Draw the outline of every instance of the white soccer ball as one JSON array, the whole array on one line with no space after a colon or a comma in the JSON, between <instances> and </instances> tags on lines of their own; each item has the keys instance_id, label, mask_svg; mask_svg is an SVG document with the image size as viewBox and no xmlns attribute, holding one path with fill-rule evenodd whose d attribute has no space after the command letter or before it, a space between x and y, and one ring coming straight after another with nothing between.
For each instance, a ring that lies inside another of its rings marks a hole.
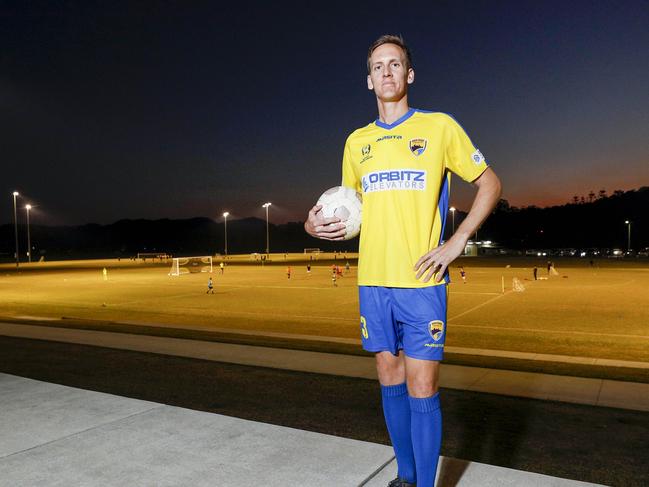
<instances>
[{"instance_id":1,"label":"white soccer ball","mask_svg":"<svg viewBox=\"0 0 649 487\"><path fill-rule=\"evenodd\" d=\"M360 234L362 210L362 196L352 188L341 186L335 186L325 191L317 201L317 205L322 205L322 213L325 218L339 217L346 227L346 233L343 240L348 240L353 238Z\"/></svg>"}]
</instances>

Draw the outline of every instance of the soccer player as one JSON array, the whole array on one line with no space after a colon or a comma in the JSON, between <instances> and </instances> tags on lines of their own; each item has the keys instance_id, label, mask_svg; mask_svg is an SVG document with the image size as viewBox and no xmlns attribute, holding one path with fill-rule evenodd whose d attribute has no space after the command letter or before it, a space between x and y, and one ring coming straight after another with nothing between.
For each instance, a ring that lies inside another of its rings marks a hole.
<instances>
[{"instance_id":1,"label":"soccer player","mask_svg":"<svg viewBox=\"0 0 649 487\"><path fill-rule=\"evenodd\" d=\"M381 36L369 49L367 60L367 87L375 94L379 118L354 132L347 138L343 155L342 184L363 193L363 209L358 268L361 337L364 349L375 353L385 419L398 464L398 477L389 483L389 487L433 487L440 450L442 425L438 387L439 369L445 344L448 266L462 253L469 238L492 211L501 194L500 181L463 129L450 115L437 112L427 112L409 107L408 87L415 79L410 53L402 39L396 36ZM448 208L451 171L478 188L470 212L448 241L442 241ZM319 205L309 211L305 229L310 235L327 240L342 240L346 229L338 218L324 218Z\"/></svg>"},{"instance_id":2,"label":"soccer player","mask_svg":"<svg viewBox=\"0 0 649 487\"><path fill-rule=\"evenodd\" d=\"M290 279L291 275L291 267L289 266L287 266L286 271L287 275L287 279Z\"/></svg>"},{"instance_id":3,"label":"soccer player","mask_svg":"<svg viewBox=\"0 0 649 487\"><path fill-rule=\"evenodd\" d=\"M466 273L462 265L461 267L460 265L459 270L460 274L464 284L466 284Z\"/></svg>"},{"instance_id":4,"label":"soccer player","mask_svg":"<svg viewBox=\"0 0 649 487\"><path fill-rule=\"evenodd\" d=\"M211 275L208 280L208 285L207 294L211 293L214 294L213 287L213 283Z\"/></svg>"},{"instance_id":5,"label":"soccer player","mask_svg":"<svg viewBox=\"0 0 649 487\"><path fill-rule=\"evenodd\" d=\"M224 272L224 267L225 267L223 262L221 262L220 265L220 273L223 274Z\"/></svg>"}]
</instances>

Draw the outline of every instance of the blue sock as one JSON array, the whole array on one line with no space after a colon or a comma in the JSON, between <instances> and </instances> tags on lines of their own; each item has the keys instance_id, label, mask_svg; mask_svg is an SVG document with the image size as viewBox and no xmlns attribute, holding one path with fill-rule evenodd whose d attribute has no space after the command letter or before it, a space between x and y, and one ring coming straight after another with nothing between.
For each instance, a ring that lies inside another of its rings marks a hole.
<instances>
[{"instance_id":1,"label":"blue sock","mask_svg":"<svg viewBox=\"0 0 649 487\"><path fill-rule=\"evenodd\" d=\"M386 386L381 385L382 401L385 420L395 453L398 469L398 475L401 479L414 484L416 479L415 468L415 460L413 452L411 437L411 415L406 384L404 383L398 385Z\"/></svg>"},{"instance_id":2,"label":"blue sock","mask_svg":"<svg viewBox=\"0 0 649 487\"><path fill-rule=\"evenodd\" d=\"M424 398L416 398L409 396L411 412L411 433L416 467L417 487L433 487L440 453L442 434L442 418L438 392L432 396Z\"/></svg>"}]
</instances>

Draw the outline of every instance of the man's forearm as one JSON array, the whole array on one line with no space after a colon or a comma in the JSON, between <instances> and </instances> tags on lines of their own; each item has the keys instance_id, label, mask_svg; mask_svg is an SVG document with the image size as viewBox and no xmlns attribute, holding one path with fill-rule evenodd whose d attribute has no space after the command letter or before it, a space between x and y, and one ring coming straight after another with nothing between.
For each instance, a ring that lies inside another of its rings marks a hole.
<instances>
[{"instance_id":1,"label":"man's forearm","mask_svg":"<svg viewBox=\"0 0 649 487\"><path fill-rule=\"evenodd\" d=\"M493 171L489 168L473 183L478 186L478 190L469 213L458 228L453 237L463 239L465 243L476 231L494 209L501 195L501 184L499 179Z\"/></svg>"}]
</instances>

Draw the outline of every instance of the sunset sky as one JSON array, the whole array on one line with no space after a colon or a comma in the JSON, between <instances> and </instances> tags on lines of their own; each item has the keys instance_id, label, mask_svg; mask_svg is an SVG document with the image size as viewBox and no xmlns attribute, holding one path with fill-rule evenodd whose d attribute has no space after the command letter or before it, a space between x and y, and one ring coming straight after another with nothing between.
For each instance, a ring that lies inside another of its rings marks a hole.
<instances>
[{"instance_id":1,"label":"sunset sky","mask_svg":"<svg viewBox=\"0 0 649 487\"><path fill-rule=\"evenodd\" d=\"M305 2L255 2L223 8L212 2L142 2L56 2L0 2L0 152L2 160L0 223L13 221L11 191L18 190L34 206L34 220L41 224L109 223L124 218L185 218L203 216L217 219L227 209L233 218L265 216L260 204L271 201L271 222L300 221L323 190L340 182L340 162L346 135L376 118L376 100L365 86L367 46L383 33L401 34L412 49L416 78L408 99L413 107L450 113L460 122L503 181L504 197L515 206L563 204L592 190L634 189L649 183L649 2L328 2L316 8ZM455 179L450 202L464 211L469 209L473 188Z\"/></svg>"}]
</instances>

